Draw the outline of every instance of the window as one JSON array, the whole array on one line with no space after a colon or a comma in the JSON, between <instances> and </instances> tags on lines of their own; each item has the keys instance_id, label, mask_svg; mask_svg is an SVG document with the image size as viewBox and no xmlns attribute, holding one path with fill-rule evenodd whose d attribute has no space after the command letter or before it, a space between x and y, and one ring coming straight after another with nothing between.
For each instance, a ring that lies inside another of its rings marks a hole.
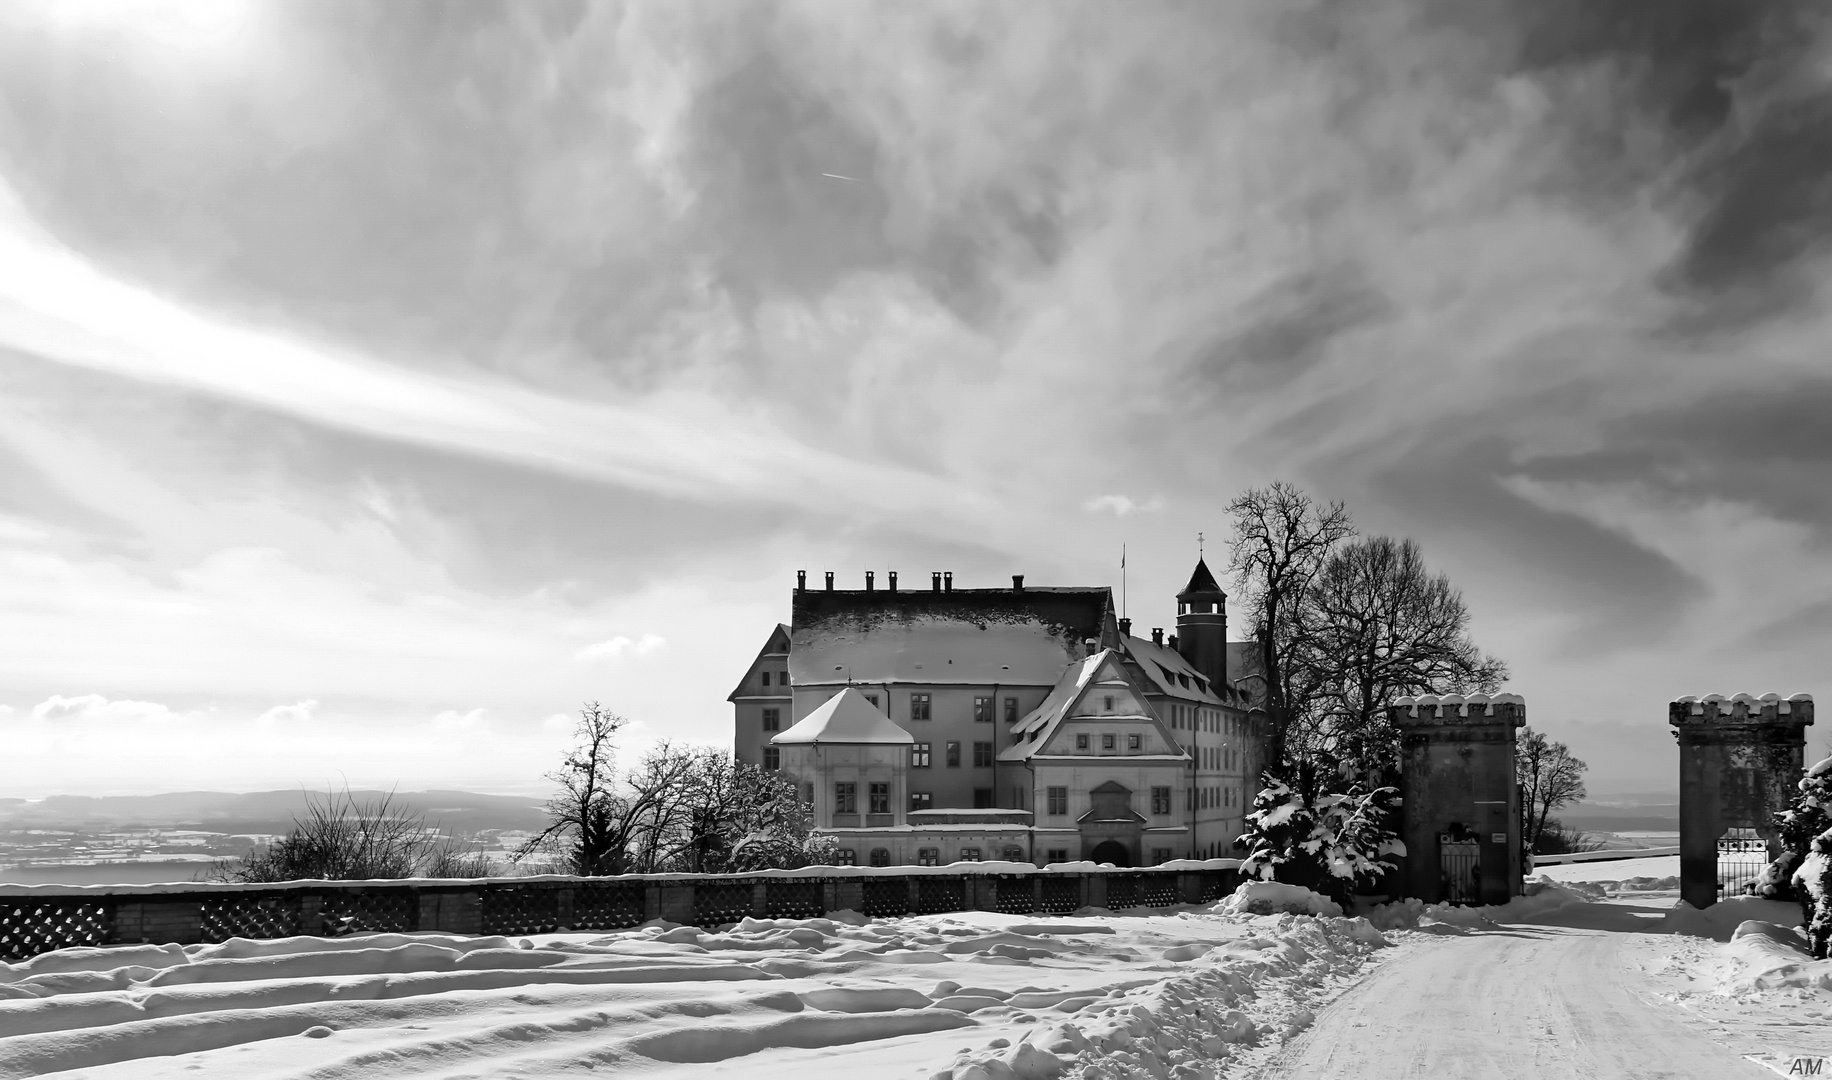
<instances>
[{"instance_id":1,"label":"window","mask_svg":"<svg viewBox=\"0 0 1832 1080\"><path fill-rule=\"evenodd\" d=\"M1185 810L1191 810L1195 808L1195 789L1192 787L1186 787L1186 791Z\"/></svg>"},{"instance_id":2,"label":"window","mask_svg":"<svg viewBox=\"0 0 1832 1080\"><path fill-rule=\"evenodd\" d=\"M1076 749L1079 751L1086 751L1090 749L1090 736L1086 733L1078 733L1076 736Z\"/></svg>"},{"instance_id":3,"label":"window","mask_svg":"<svg viewBox=\"0 0 1832 1080\"><path fill-rule=\"evenodd\" d=\"M762 709L762 731L771 732L780 730L780 707L767 707Z\"/></svg>"},{"instance_id":4,"label":"window","mask_svg":"<svg viewBox=\"0 0 1832 1080\"><path fill-rule=\"evenodd\" d=\"M994 744L989 741L976 741L973 745L973 761L974 767L979 768L991 767L993 763L993 752Z\"/></svg>"},{"instance_id":5,"label":"window","mask_svg":"<svg viewBox=\"0 0 1832 1080\"><path fill-rule=\"evenodd\" d=\"M868 702L875 707L879 704L877 694L873 693L863 695Z\"/></svg>"},{"instance_id":6,"label":"window","mask_svg":"<svg viewBox=\"0 0 1832 1080\"><path fill-rule=\"evenodd\" d=\"M930 867L938 865L939 852L937 848L926 847L918 849L918 856L917 865Z\"/></svg>"},{"instance_id":7,"label":"window","mask_svg":"<svg viewBox=\"0 0 1832 1080\"><path fill-rule=\"evenodd\" d=\"M992 808L994 804L994 792L992 788L974 788L973 793L973 809L985 809Z\"/></svg>"},{"instance_id":8,"label":"window","mask_svg":"<svg viewBox=\"0 0 1832 1080\"><path fill-rule=\"evenodd\" d=\"M1112 695L1104 695L1104 706L1103 711L1109 713L1114 712L1115 702L1115 697Z\"/></svg>"},{"instance_id":9,"label":"window","mask_svg":"<svg viewBox=\"0 0 1832 1080\"><path fill-rule=\"evenodd\" d=\"M961 847L960 852L959 861L966 862L981 862L981 849L978 847Z\"/></svg>"},{"instance_id":10,"label":"window","mask_svg":"<svg viewBox=\"0 0 1832 1080\"><path fill-rule=\"evenodd\" d=\"M778 685L784 687L788 687L790 683L789 673L785 670L778 673Z\"/></svg>"},{"instance_id":11,"label":"window","mask_svg":"<svg viewBox=\"0 0 1832 1080\"><path fill-rule=\"evenodd\" d=\"M931 744L927 742L918 742L913 744L911 766L917 768L929 768L931 763Z\"/></svg>"},{"instance_id":12,"label":"window","mask_svg":"<svg viewBox=\"0 0 1832 1080\"><path fill-rule=\"evenodd\" d=\"M856 784L852 782L836 782L834 813L857 813L856 796Z\"/></svg>"},{"instance_id":13,"label":"window","mask_svg":"<svg viewBox=\"0 0 1832 1080\"><path fill-rule=\"evenodd\" d=\"M874 848L870 853L869 860L872 867L886 867L890 865L890 854L887 848Z\"/></svg>"},{"instance_id":14,"label":"window","mask_svg":"<svg viewBox=\"0 0 1832 1080\"><path fill-rule=\"evenodd\" d=\"M945 743L946 763L947 767L961 767L961 743L957 741L949 741Z\"/></svg>"},{"instance_id":15,"label":"window","mask_svg":"<svg viewBox=\"0 0 1832 1080\"><path fill-rule=\"evenodd\" d=\"M912 721L927 721L931 719L931 702L929 693L911 693L910 717Z\"/></svg>"},{"instance_id":16,"label":"window","mask_svg":"<svg viewBox=\"0 0 1832 1080\"><path fill-rule=\"evenodd\" d=\"M1171 857L1171 849L1165 848L1152 848L1150 863L1153 865L1161 864L1169 861Z\"/></svg>"},{"instance_id":17,"label":"window","mask_svg":"<svg viewBox=\"0 0 1832 1080\"><path fill-rule=\"evenodd\" d=\"M1047 796L1048 814L1053 815L1067 815L1067 786L1052 786L1047 788Z\"/></svg>"},{"instance_id":18,"label":"window","mask_svg":"<svg viewBox=\"0 0 1832 1080\"><path fill-rule=\"evenodd\" d=\"M993 698L989 697L976 696L973 700L973 718L975 722L991 723L993 719Z\"/></svg>"},{"instance_id":19,"label":"window","mask_svg":"<svg viewBox=\"0 0 1832 1080\"><path fill-rule=\"evenodd\" d=\"M910 810L926 810L932 806L932 794L928 792L910 792Z\"/></svg>"},{"instance_id":20,"label":"window","mask_svg":"<svg viewBox=\"0 0 1832 1080\"><path fill-rule=\"evenodd\" d=\"M1007 845L1002 851L1001 856L1004 861L1017 862L1024 861L1023 851L1022 848L1014 845Z\"/></svg>"},{"instance_id":21,"label":"window","mask_svg":"<svg viewBox=\"0 0 1832 1080\"><path fill-rule=\"evenodd\" d=\"M1142 746L1142 736L1139 734L1128 734L1128 749L1131 751L1139 751Z\"/></svg>"},{"instance_id":22,"label":"window","mask_svg":"<svg viewBox=\"0 0 1832 1080\"><path fill-rule=\"evenodd\" d=\"M869 814L890 814L890 785L886 783L870 783L869 788Z\"/></svg>"},{"instance_id":23,"label":"window","mask_svg":"<svg viewBox=\"0 0 1832 1080\"><path fill-rule=\"evenodd\" d=\"M835 854L835 861L833 865L840 866L851 866L856 865L856 854L853 848L838 848Z\"/></svg>"},{"instance_id":24,"label":"window","mask_svg":"<svg viewBox=\"0 0 1832 1080\"><path fill-rule=\"evenodd\" d=\"M772 746L763 748L762 756L763 768L771 771L780 770L780 748Z\"/></svg>"},{"instance_id":25,"label":"window","mask_svg":"<svg viewBox=\"0 0 1832 1080\"><path fill-rule=\"evenodd\" d=\"M771 672L767 671L763 671L761 674L762 686L768 688L771 684Z\"/></svg>"},{"instance_id":26,"label":"window","mask_svg":"<svg viewBox=\"0 0 1832 1080\"><path fill-rule=\"evenodd\" d=\"M1068 861L1068 853L1067 849L1055 848L1046 850L1046 863L1063 863Z\"/></svg>"},{"instance_id":27,"label":"window","mask_svg":"<svg viewBox=\"0 0 1832 1080\"><path fill-rule=\"evenodd\" d=\"M1171 788L1167 786L1151 787L1151 811L1153 815L1167 815L1171 813Z\"/></svg>"},{"instance_id":28,"label":"window","mask_svg":"<svg viewBox=\"0 0 1832 1080\"><path fill-rule=\"evenodd\" d=\"M1112 733L1102 733L1102 750L1114 750L1116 747L1116 735Z\"/></svg>"},{"instance_id":29,"label":"window","mask_svg":"<svg viewBox=\"0 0 1832 1080\"><path fill-rule=\"evenodd\" d=\"M1007 697L1004 699L1005 719L1007 723L1016 723L1019 718L1018 699L1014 697Z\"/></svg>"}]
</instances>

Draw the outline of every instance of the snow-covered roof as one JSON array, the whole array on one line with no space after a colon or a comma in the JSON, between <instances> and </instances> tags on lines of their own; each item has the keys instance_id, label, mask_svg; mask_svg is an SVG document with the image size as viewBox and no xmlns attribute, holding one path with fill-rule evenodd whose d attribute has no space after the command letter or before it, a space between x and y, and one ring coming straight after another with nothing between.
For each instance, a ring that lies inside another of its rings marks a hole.
<instances>
[{"instance_id":1,"label":"snow-covered roof","mask_svg":"<svg viewBox=\"0 0 1832 1080\"><path fill-rule=\"evenodd\" d=\"M1145 704L1144 688L1137 685L1121 660L1121 655L1116 649L1104 649L1067 667L1040 705L1023 717L1011 730L1017 741L999 752L998 761L1021 761L1030 759L1048 744L1059 726L1074 713L1075 707L1092 685L1123 686ZM1153 716L1143 714L1135 717L1111 716L1103 719L1141 719L1163 728L1162 722ZM1152 755L1153 760L1186 760L1186 754ZM1127 755L1126 761L1146 761L1146 755ZM1168 732L1163 731L1168 745L1178 745Z\"/></svg>"},{"instance_id":2,"label":"snow-covered roof","mask_svg":"<svg viewBox=\"0 0 1832 1080\"><path fill-rule=\"evenodd\" d=\"M812 591L796 595L790 662L791 677L797 687L850 680L854 683L1053 685L1069 663L1084 656L1086 640L1113 643L1110 589L1060 589L838 592Z\"/></svg>"},{"instance_id":3,"label":"snow-covered roof","mask_svg":"<svg viewBox=\"0 0 1832 1080\"><path fill-rule=\"evenodd\" d=\"M788 729L772 737L771 744L878 744L911 745L914 741L910 733L893 722L855 687L847 687Z\"/></svg>"},{"instance_id":4,"label":"snow-covered roof","mask_svg":"<svg viewBox=\"0 0 1832 1080\"><path fill-rule=\"evenodd\" d=\"M1129 636L1121 642L1127 653L1138 665L1149 684L1147 692L1155 688L1162 693L1183 700L1212 704L1224 703L1205 677L1174 649L1134 636Z\"/></svg>"}]
</instances>

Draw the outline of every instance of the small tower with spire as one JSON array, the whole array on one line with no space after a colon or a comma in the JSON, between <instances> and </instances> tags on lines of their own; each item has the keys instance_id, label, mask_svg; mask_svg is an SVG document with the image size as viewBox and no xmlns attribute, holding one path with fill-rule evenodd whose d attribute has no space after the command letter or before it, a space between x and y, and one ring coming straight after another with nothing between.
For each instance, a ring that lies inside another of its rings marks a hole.
<instances>
[{"instance_id":1,"label":"small tower with spire","mask_svg":"<svg viewBox=\"0 0 1832 1080\"><path fill-rule=\"evenodd\" d=\"M1218 690L1228 686L1226 597L1201 555L1188 584L1177 595L1178 652Z\"/></svg>"}]
</instances>

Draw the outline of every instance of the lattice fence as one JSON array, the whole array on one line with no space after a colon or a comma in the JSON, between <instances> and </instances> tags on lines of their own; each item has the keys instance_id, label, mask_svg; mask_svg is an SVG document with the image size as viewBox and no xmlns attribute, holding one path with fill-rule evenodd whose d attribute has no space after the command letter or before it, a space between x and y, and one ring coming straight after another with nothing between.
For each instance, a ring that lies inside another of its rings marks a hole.
<instances>
[{"instance_id":1,"label":"lattice fence","mask_svg":"<svg viewBox=\"0 0 1832 1080\"><path fill-rule=\"evenodd\" d=\"M573 928L579 930L613 930L636 926L645 921L645 887L639 883L615 884L594 884L580 884L575 890Z\"/></svg>"},{"instance_id":2,"label":"lattice fence","mask_svg":"<svg viewBox=\"0 0 1832 1080\"><path fill-rule=\"evenodd\" d=\"M766 912L769 917L794 919L815 918L825 914L823 880L805 878L770 879L766 883Z\"/></svg>"},{"instance_id":3,"label":"lattice fence","mask_svg":"<svg viewBox=\"0 0 1832 1080\"><path fill-rule=\"evenodd\" d=\"M702 879L694 885L694 923L703 927L711 927L736 922L752 915L753 909L754 883L748 880L725 880L715 881Z\"/></svg>"},{"instance_id":4,"label":"lattice fence","mask_svg":"<svg viewBox=\"0 0 1832 1080\"><path fill-rule=\"evenodd\" d=\"M1072 912L1081 907L1081 883L1079 879L1054 876L1045 876L1042 881L1042 888L1040 906L1042 911L1054 914L1064 914Z\"/></svg>"},{"instance_id":5,"label":"lattice fence","mask_svg":"<svg viewBox=\"0 0 1832 1080\"><path fill-rule=\"evenodd\" d=\"M57 949L76 946L98 946L107 943L112 930L113 912L110 906L94 903L36 900L11 901L0 899L0 960L17 961Z\"/></svg>"},{"instance_id":6,"label":"lattice fence","mask_svg":"<svg viewBox=\"0 0 1832 1080\"><path fill-rule=\"evenodd\" d=\"M1030 914L1036 909L1035 894L1032 879L1028 876L1014 876L995 877L995 911L1009 914Z\"/></svg>"},{"instance_id":7,"label":"lattice fence","mask_svg":"<svg viewBox=\"0 0 1832 1080\"><path fill-rule=\"evenodd\" d=\"M870 877L863 880L862 914L876 918L901 917L910 913L910 896L908 880L903 878Z\"/></svg>"},{"instance_id":8,"label":"lattice fence","mask_svg":"<svg viewBox=\"0 0 1832 1080\"><path fill-rule=\"evenodd\" d=\"M411 933L419 930L419 903L416 893L404 891L345 892L326 893L322 906L323 936L340 936L357 933Z\"/></svg>"},{"instance_id":9,"label":"lattice fence","mask_svg":"<svg viewBox=\"0 0 1832 1080\"><path fill-rule=\"evenodd\" d=\"M1201 877L1201 903L1211 903L1218 901L1231 893L1237 885L1233 875L1225 872L1204 872Z\"/></svg>"},{"instance_id":10,"label":"lattice fence","mask_svg":"<svg viewBox=\"0 0 1832 1080\"><path fill-rule=\"evenodd\" d=\"M1139 906L1140 902L1139 878L1135 875L1106 874L1107 896L1106 909L1114 911Z\"/></svg>"},{"instance_id":11,"label":"lattice fence","mask_svg":"<svg viewBox=\"0 0 1832 1080\"><path fill-rule=\"evenodd\" d=\"M296 894L276 897L263 897L249 892L204 898L201 903L201 935L204 942L215 943L234 938L262 939L294 936L301 933L300 899Z\"/></svg>"},{"instance_id":12,"label":"lattice fence","mask_svg":"<svg viewBox=\"0 0 1832 1080\"><path fill-rule=\"evenodd\" d=\"M1178 877L1174 874L1154 874L1140 876L1139 880L1142 905L1157 908L1176 906L1181 902L1180 892L1178 888Z\"/></svg>"},{"instance_id":13,"label":"lattice fence","mask_svg":"<svg viewBox=\"0 0 1832 1080\"><path fill-rule=\"evenodd\" d=\"M480 899L482 931L486 935L530 934L552 932L560 927L559 892L554 887L518 886L490 888L481 892Z\"/></svg>"},{"instance_id":14,"label":"lattice fence","mask_svg":"<svg viewBox=\"0 0 1832 1080\"><path fill-rule=\"evenodd\" d=\"M924 876L917 878L916 914L932 914L966 910L965 891L965 881L960 878L949 878Z\"/></svg>"}]
</instances>

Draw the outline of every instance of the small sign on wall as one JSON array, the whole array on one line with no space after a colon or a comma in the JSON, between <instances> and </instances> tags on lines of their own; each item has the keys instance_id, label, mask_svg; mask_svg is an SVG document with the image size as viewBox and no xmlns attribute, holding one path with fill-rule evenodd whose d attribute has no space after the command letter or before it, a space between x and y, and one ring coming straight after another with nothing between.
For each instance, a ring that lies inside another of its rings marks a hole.
<instances>
[{"instance_id":1,"label":"small sign on wall","mask_svg":"<svg viewBox=\"0 0 1832 1080\"><path fill-rule=\"evenodd\" d=\"M1491 833L1491 842L1498 844L1505 844L1508 838L1505 832Z\"/></svg>"}]
</instances>

